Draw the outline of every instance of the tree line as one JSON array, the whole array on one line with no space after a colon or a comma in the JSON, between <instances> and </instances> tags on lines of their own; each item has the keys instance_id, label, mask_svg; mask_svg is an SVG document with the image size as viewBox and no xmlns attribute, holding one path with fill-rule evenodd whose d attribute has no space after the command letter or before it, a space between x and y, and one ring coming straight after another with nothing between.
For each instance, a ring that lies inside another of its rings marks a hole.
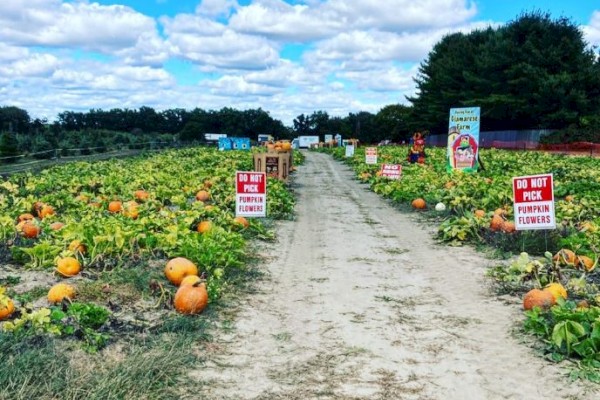
<instances>
[{"instance_id":1,"label":"tree line","mask_svg":"<svg viewBox=\"0 0 600 400\"><path fill-rule=\"evenodd\" d=\"M11 106L0 107L0 154L68 147L101 147L111 143L129 144L151 140L204 141L204 133L223 133L255 139L258 134L269 134L279 139L291 139L300 135L320 135L340 133L344 137L354 137L365 143L375 143L384 139L396 142L409 139L413 132L420 131L442 134L447 132L449 108L481 106L482 131L498 130L551 129L557 132L551 140L564 142L579 140L599 141L600 121L600 60L596 51L587 44L579 27L567 18L552 19L548 13L530 12L521 15L503 26L447 35L436 44L422 63L415 81L417 89L416 95L384 107L376 113L362 111L342 117L332 116L322 110L296 116L292 126L287 126L262 109L238 110L226 107L220 110L186 109L178 108L160 111L145 106L138 109L93 109L86 112L63 111L52 123L39 119L31 119L26 110Z\"/></svg>"}]
</instances>

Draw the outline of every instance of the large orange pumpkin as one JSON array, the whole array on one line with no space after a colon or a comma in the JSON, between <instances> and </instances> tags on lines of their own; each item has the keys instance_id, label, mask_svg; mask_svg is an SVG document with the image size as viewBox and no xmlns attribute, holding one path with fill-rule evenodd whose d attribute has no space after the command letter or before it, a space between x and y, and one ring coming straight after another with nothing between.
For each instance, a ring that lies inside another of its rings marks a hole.
<instances>
[{"instance_id":1,"label":"large orange pumpkin","mask_svg":"<svg viewBox=\"0 0 600 400\"><path fill-rule=\"evenodd\" d=\"M204 201L208 201L210 198L210 194L205 190L201 190L196 193L196 200L206 202Z\"/></svg>"},{"instance_id":2,"label":"large orange pumpkin","mask_svg":"<svg viewBox=\"0 0 600 400\"><path fill-rule=\"evenodd\" d=\"M424 209L426 208L426 204L425 200L421 198L417 198L412 201L412 207L416 209Z\"/></svg>"},{"instance_id":3,"label":"large orange pumpkin","mask_svg":"<svg viewBox=\"0 0 600 400\"><path fill-rule=\"evenodd\" d=\"M526 310L530 310L537 306L543 309L547 309L555 304L555 299L552 293L549 291L537 289L532 289L524 296L523 303L523 308Z\"/></svg>"},{"instance_id":4,"label":"large orange pumpkin","mask_svg":"<svg viewBox=\"0 0 600 400\"><path fill-rule=\"evenodd\" d=\"M49 291L47 296L48 300L51 304L60 303L66 298L72 300L75 296L75 291L74 287L65 283L58 283L53 286Z\"/></svg>"},{"instance_id":5,"label":"large orange pumpkin","mask_svg":"<svg viewBox=\"0 0 600 400\"><path fill-rule=\"evenodd\" d=\"M59 258L57 262L57 267L56 269L58 273L64 277L72 277L78 274L81 270L81 265L79 261L75 258L70 256L68 257Z\"/></svg>"},{"instance_id":6,"label":"large orange pumpkin","mask_svg":"<svg viewBox=\"0 0 600 400\"><path fill-rule=\"evenodd\" d=\"M184 285L180 286L175 295L174 300L174 307L179 313L186 314L197 314L202 312L206 307L208 303L208 296L205 284L202 282L198 282L192 285Z\"/></svg>"},{"instance_id":7,"label":"large orange pumpkin","mask_svg":"<svg viewBox=\"0 0 600 400\"><path fill-rule=\"evenodd\" d=\"M174 285L179 286L185 277L191 275L198 275L198 269L196 265L191 261L183 257L176 257L167 262L164 272L168 280Z\"/></svg>"}]
</instances>

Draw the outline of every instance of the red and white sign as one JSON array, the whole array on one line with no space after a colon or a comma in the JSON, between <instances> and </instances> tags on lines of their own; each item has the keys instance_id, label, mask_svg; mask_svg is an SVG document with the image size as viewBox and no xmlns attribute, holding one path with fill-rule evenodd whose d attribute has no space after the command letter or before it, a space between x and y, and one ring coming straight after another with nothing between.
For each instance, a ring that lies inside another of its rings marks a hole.
<instances>
[{"instance_id":1,"label":"red and white sign","mask_svg":"<svg viewBox=\"0 0 600 400\"><path fill-rule=\"evenodd\" d=\"M262 172L238 172L236 174L236 216L251 217L266 217L266 173Z\"/></svg>"},{"instance_id":2,"label":"red and white sign","mask_svg":"<svg viewBox=\"0 0 600 400\"><path fill-rule=\"evenodd\" d=\"M402 166L398 164L382 164L381 171L381 176L384 177L391 179L400 179L402 170Z\"/></svg>"},{"instance_id":3,"label":"red and white sign","mask_svg":"<svg viewBox=\"0 0 600 400\"><path fill-rule=\"evenodd\" d=\"M377 147L369 147L365 148L365 163L368 164L377 164Z\"/></svg>"},{"instance_id":4,"label":"red and white sign","mask_svg":"<svg viewBox=\"0 0 600 400\"><path fill-rule=\"evenodd\" d=\"M554 204L553 183L553 174L518 177L513 177L513 187L515 226L517 230L554 229L556 226Z\"/></svg>"}]
</instances>

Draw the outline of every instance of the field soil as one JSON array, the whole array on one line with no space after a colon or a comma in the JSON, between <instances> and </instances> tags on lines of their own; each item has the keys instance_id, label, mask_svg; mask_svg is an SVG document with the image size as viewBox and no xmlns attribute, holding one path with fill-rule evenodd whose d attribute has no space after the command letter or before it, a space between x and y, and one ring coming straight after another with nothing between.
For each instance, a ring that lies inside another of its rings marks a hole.
<instances>
[{"instance_id":1,"label":"field soil","mask_svg":"<svg viewBox=\"0 0 600 400\"><path fill-rule=\"evenodd\" d=\"M204 383L202 393L195 393L194 398L221 399L472 399L599 399L598 385L567 379L568 365L557 365L536 356L534 350L514 335L523 317L520 299L495 297L484 276L486 268L497 263L472 249L435 245L432 226L419 223L417 214L400 212L356 181L348 168L324 154L308 153L306 162L295 175L298 197L296 221L280 223L277 230L278 241L264 250L266 277L256 283L256 292L243 297L229 332L219 334L207 350L208 363L190 373L192 378Z\"/></svg>"}]
</instances>

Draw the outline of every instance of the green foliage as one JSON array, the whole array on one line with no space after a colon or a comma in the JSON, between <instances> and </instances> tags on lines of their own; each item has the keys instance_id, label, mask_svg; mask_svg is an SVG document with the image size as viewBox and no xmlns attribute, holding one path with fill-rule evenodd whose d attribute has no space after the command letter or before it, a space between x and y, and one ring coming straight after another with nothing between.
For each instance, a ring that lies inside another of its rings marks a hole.
<instances>
[{"instance_id":1,"label":"green foliage","mask_svg":"<svg viewBox=\"0 0 600 400\"><path fill-rule=\"evenodd\" d=\"M12 157L20 154L18 146L18 142L14 134L7 131L0 134L0 157ZM0 161L0 163L12 163L18 160L15 158L7 158Z\"/></svg>"},{"instance_id":2,"label":"green foliage","mask_svg":"<svg viewBox=\"0 0 600 400\"><path fill-rule=\"evenodd\" d=\"M550 128L565 128L571 125L586 122L582 117L597 115L600 110L600 76L593 51L587 47L580 29L576 24L565 18L551 19L549 14L537 12L523 14L504 26L471 32L467 34L455 33L448 35L436 44L419 70L419 75L416 79L419 95L409 99L414 107L413 128L424 125L443 132L447 129L448 110L452 107L476 105L482 107L482 130Z\"/></svg>"},{"instance_id":3,"label":"green foliage","mask_svg":"<svg viewBox=\"0 0 600 400\"><path fill-rule=\"evenodd\" d=\"M575 377L584 377L596 382L600 382L600 307L593 306L588 308L579 307L572 301L566 301L559 299L558 304L547 311L543 311L538 308L526 312L526 319L524 323L524 330L542 338L545 344L544 349L550 360L560 361L567 357L579 360L582 368L579 372L575 372Z\"/></svg>"}]
</instances>

